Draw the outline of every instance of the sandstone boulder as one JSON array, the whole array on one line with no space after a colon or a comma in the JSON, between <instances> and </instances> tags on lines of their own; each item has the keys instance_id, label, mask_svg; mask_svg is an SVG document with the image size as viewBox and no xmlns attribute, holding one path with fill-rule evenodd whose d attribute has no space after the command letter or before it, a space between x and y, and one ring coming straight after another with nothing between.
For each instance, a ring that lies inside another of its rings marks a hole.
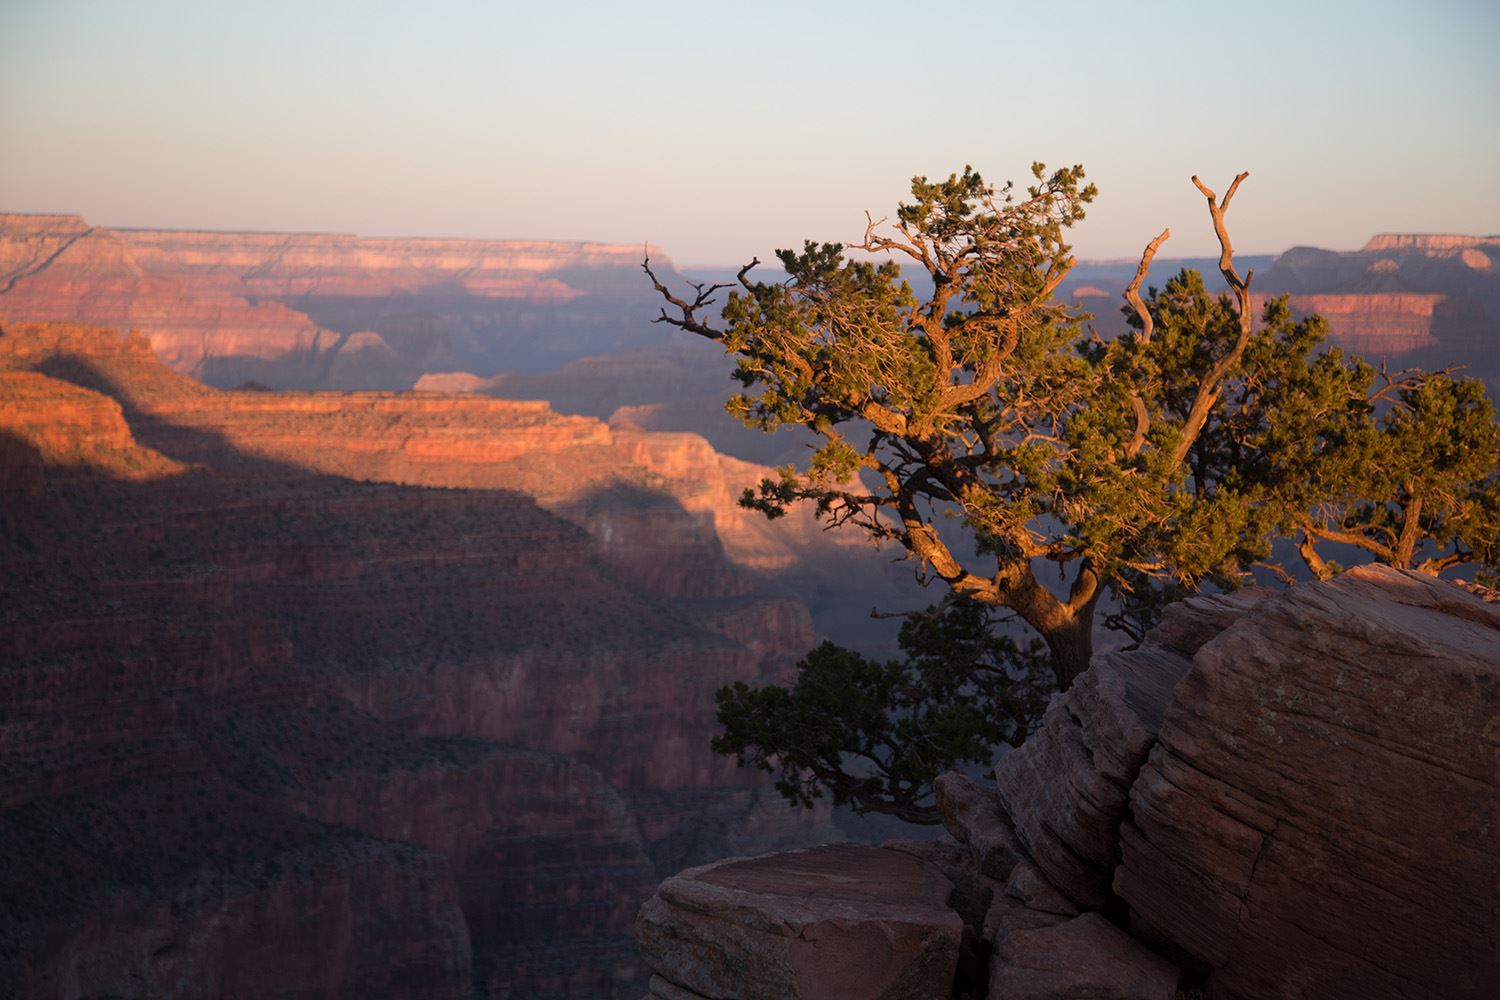
<instances>
[{"instance_id":1,"label":"sandstone boulder","mask_svg":"<svg viewBox=\"0 0 1500 1000\"><path fill-rule=\"evenodd\" d=\"M1040 728L1023 746L1001 758L995 768L999 797L1025 850L1044 879L1081 909L1100 909L1109 900L1112 875L1119 858L1118 828L1127 806L1129 788L1154 740L1163 711L1178 680L1188 671L1191 662L1181 654L1166 648L1148 648L1129 653L1110 653L1096 658L1068 691L1053 697Z\"/></svg>"},{"instance_id":2,"label":"sandstone boulder","mask_svg":"<svg viewBox=\"0 0 1500 1000\"><path fill-rule=\"evenodd\" d=\"M1262 601L1198 653L1161 726L1158 742L1132 788L1116 890L1146 923L1210 968L1207 993L1214 998L1335 997L1457 998L1491 996L1500 972L1500 661L1500 608L1443 581L1381 567L1365 567L1327 583L1303 585Z\"/></svg>"},{"instance_id":3,"label":"sandstone boulder","mask_svg":"<svg viewBox=\"0 0 1500 1000\"><path fill-rule=\"evenodd\" d=\"M1070 916L1050 913L1031 908L1020 900L1008 894L1000 894L994 898L991 907L985 916L982 928L982 939L993 945L998 944L1011 933L1018 930L1028 930L1053 926L1074 918Z\"/></svg>"},{"instance_id":4,"label":"sandstone boulder","mask_svg":"<svg viewBox=\"0 0 1500 1000\"><path fill-rule=\"evenodd\" d=\"M641 911L636 930L643 956L665 985L651 990L660 997L694 996L774 1000L823 1000L834 997L891 1000L946 999L953 984L963 923L947 903L953 886L934 866L904 852L844 844L747 859L731 859L686 871L665 881Z\"/></svg>"},{"instance_id":5,"label":"sandstone boulder","mask_svg":"<svg viewBox=\"0 0 1500 1000\"><path fill-rule=\"evenodd\" d=\"M1172 1000L1179 980L1177 970L1096 913L1089 913L1054 926L1014 930L999 942L992 966L989 999L994 1000Z\"/></svg>"},{"instance_id":6,"label":"sandstone boulder","mask_svg":"<svg viewBox=\"0 0 1500 1000\"><path fill-rule=\"evenodd\" d=\"M994 788L984 786L957 772L946 772L934 781L936 805L945 827L954 838L966 846L984 874L995 879L1005 879L1018 862L1025 857L1010 820Z\"/></svg>"}]
</instances>

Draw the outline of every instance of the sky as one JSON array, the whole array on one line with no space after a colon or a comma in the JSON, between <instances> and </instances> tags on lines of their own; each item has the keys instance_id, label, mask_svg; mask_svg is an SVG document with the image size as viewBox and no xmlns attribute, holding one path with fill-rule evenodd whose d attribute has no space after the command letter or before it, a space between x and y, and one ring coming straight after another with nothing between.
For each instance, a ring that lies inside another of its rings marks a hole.
<instances>
[{"instance_id":1,"label":"sky","mask_svg":"<svg viewBox=\"0 0 1500 1000\"><path fill-rule=\"evenodd\" d=\"M358 232L362 235L572 239L657 244L679 264L731 264L809 239L851 241L862 235L865 215L891 215L915 175L944 176L971 163L991 180L1026 179L1029 163L1083 164L1101 195L1072 237L1082 259L1132 258L1165 225L1174 232L1162 256L1205 256L1217 248L1193 173L1221 192L1238 170L1251 171L1228 218L1237 249L1270 254L1298 244L1352 250L1375 231L1500 233L1500 3L1495 0L1203 2L944 3L844 2L550 3L206 2L0 0L0 211L66 211L105 226Z\"/></svg>"}]
</instances>

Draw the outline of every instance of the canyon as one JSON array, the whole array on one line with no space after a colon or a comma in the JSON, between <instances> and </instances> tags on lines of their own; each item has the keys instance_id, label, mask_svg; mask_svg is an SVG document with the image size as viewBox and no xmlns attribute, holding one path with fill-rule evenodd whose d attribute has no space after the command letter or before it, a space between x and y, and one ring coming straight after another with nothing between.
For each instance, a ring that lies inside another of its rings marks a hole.
<instances>
[{"instance_id":1,"label":"canyon","mask_svg":"<svg viewBox=\"0 0 1500 1000\"><path fill-rule=\"evenodd\" d=\"M722 411L732 365L718 347L651 326L658 305L638 266L645 251L667 281L682 277L656 249L605 244L105 229L72 215L0 215L0 803L0 931L0 992L44 998L272 993L438 997L682 996L659 956L650 985L631 934L638 907L667 875L720 858L847 839L842 816L789 810L765 781L708 752L719 685L784 681L817 638L884 653L896 628L868 614L930 604L904 565L800 514L771 522L736 505L741 490L806 453L806 438L748 430ZM1129 904L1176 945L1169 958L1202 980L1228 964L1224 943L1250 904L1247 883L1125 864L1190 842L1169 800L1194 780L1180 760L1144 763L1162 720L1130 721L1109 691L1103 702L1135 744L1092 746L1086 767L1062 715L981 794L950 780L944 800L957 844L896 846L857 863L910 882L912 906L939 914L942 931L912 947L921 971L953 959L978 982L1022 936ZM1500 238L1386 235L1349 254L1300 247L1258 263L1257 292L1327 316L1332 343L1396 366L1467 364L1466 373L1500 380ZM1063 290L1107 323L1133 265L1084 264ZM681 889L680 900L763 886L756 866L738 866ZM1271 839L1259 813L1219 830L1238 867L1253 833ZM1172 902L1192 890L1221 923L1196 938ZM1248 609L1216 605L1175 619L1201 631L1222 630ZM960 877L958 923L933 902L932 867ZM1253 927L1229 951L1268 962L1284 940ZM1051 832L1103 802L1107 813L1064 843ZM1072 926L1084 954L1111 935L1098 920ZM1073 771L1089 802L1069 801L1044 778ZM1178 866L1201 875L1224 853L1207 847ZM1165 639L1180 677L1198 648ZM1199 751L1213 720L1192 729L1184 760ZM1224 996L1254 995L1229 972Z\"/></svg>"},{"instance_id":2,"label":"canyon","mask_svg":"<svg viewBox=\"0 0 1500 1000\"><path fill-rule=\"evenodd\" d=\"M250 380L278 388L407 388L425 371L460 369L486 376L503 371L547 370L574 358L668 339L649 325L651 289L639 277L643 247L586 243L428 239L371 239L339 234L201 232L95 228L79 216L0 214L0 317L18 320L61 320L142 331L166 365L217 386L237 386Z\"/></svg>"},{"instance_id":3,"label":"canyon","mask_svg":"<svg viewBox=\"0 0 1500 1000\"><path fill-rule=\"evenodd\" d=\"M307 996L638 996L644 984L629 931L637 907L664 874L723 855L843 838L825 810L791 812L760 778L705 750L715 729L712 691L731 680L782 681L816 637L809 604L777 581L807 561L847 574L871 556L792 518L772 525L734 506L736 490L764 469L717 454L696 435L649 433L553 412L545 403L438 394L223 391L161 365L145 336L71 324L6 322L0 329L0 549L6 569L0 587L0 896L20 902L0 915L0 991L37 997L193 995L283 989Z\"/></svg>"},{"instance_id":4,"label":"canyon","mask_svg":"<svg viewBox=\"0 0 1500 1000\"><path fill-rule=\"evenodd\" d=\"M1253 269L1252 300L1257 311L1270 299L1284 295L1298 317L1317 312L1327 318L1329 340L1336 346L1392 368L1464 366L1464 374L1478 376L1493 386L1500 377L1500 237L1441 234L1376 234L1358 251L1343 252L1296 246L1275 257L1240 257L1240 270ZM1095 323L1107 336L1126 329L1118 308L1121 291L1135 271L1134 260L1107 264L1082 263L1061 291L1095 315ZM1211 288L1220 286L1214 260L1156 260L1147 285L1160 285L1180 267L1191 265L1203 273Z\"/></svg>"},{"instance_id":5,"label":"canyon","mask_svg":"<svg viewBox=\"0 0 1500 1000\"><path fill-rule=\"evenodd\" d=\"M219 388L259 384L273 389L434 390L549 401L556 410L654 431L699 433L724 454L764 464L782 464L805 454L806 441L789 434L761 435L721 412L733 365L718 348L652 325L660 304L639 270L645 253L669 286L683 277L661 251L645 246L547 241L371 238L342 234L226 232L102 228L74 215L0 214L0 319L69 321L140 331L167 366ZM1382 233L1353 253L1298 247L1274 257L1245 257L1241 264L1254 268L1257 309L1270 296L1288 295L1295 313L1321 312L1328 320L1331 343L1393 368L1459 366L1492 384L1500 379L1500 237ZM1118 298L1136 262L1082 262L1059 291L1080 306L1106 337L1125 329ZM1156 260L1150 283L1160 284L1180 267L1192 265L1217 282L1213 260ZM731 278L709 270L710 281Z\"/></svg>"}]
</instances>

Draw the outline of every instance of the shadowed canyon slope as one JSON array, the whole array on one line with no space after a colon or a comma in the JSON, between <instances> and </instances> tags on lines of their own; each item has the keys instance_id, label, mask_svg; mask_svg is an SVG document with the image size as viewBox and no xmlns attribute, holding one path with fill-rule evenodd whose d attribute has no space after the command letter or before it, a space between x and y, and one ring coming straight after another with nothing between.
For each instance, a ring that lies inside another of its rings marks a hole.
<instances>
[{"instance_id":1,"label":"shadowed canyon slope","mask_svg":"<svg viewBox=\"0 0 1500 1000\"><path fill-rule=\"evenodd\" d=\"M7 570L0 582L0 895L26 903L0 915L0 991L40 997L294 990L317 996L632 996L642 991L627 928L655 878L684 864L828 835L826 813L793 814L755 779L704 750L714 728L712 690L729 680L781 678L814 639L805 605L775 593L769 573L825 538L794 529L778 551L725 497L749 467L715 456L699 438L620 431L534 403L431 395L226 392L207 388L156 363L144 338L70 326L7 323L0 338L0 545Z\"/></svg>"}]
</instances>

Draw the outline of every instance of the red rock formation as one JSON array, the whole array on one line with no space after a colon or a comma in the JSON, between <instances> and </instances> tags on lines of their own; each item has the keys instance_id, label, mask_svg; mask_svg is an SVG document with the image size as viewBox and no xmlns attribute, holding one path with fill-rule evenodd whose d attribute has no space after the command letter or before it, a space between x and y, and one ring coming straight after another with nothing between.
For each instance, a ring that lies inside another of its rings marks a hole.
<instances>
[{"instance_id":1,"label":"red rock formation","mask_svg":"<svg viewBox=\"0 0 1500 1000\"><path fill-rule=\"evenodd\" d=\"M1434 315L1448 302L1448 296L1436 293L1400 293L1324 294L1302 294L1290 296L1290 305L1298 316L1320 313L1328 322L1330 338L1347 350L1376 359L1404 355L1438 345L1434 330ZM1271 295L1257 294L1252 296L1254 308L1259 311Z\"/></svg>"},{"instance_id":2,"label":"red rock formation","mask_svg":"<svg viewBox=\"0 0 1500 1000\"><path fill-rule=\"evenodd\" d=\"M154 272L140 265L127 243L112 231L90 228L77 217L0 215L0 315L14 319L53 320L143 330L162 361L182 371L199 371L208 358L242 355L260 358L298 358L318 350L320 330L316 322L275 302L249 302L244 295L224 288L198 286L174 274Z\"/></svg>"},{"instance_id":3,"label":"red rock formation","mask_svg":"<svg viewBox=\"0 0 1500 1000\"><path fill-rule=\"evenodd\" d=\"M640 245L439 239L368 239L350 235L109 229L91 227L77 216L0 214L0 318L81 322L144 331L161 359L177 370L230 386L253 380L280 386L402 387L433 366L485 369L533 366L543 357L559 362L593 351L584 344L611 344L647 322L646 288L639 280Z\"/></svg>"},{"instance_id":4,"label":"red rock formation","mask_svg":"<svg viewBox=\"0 0 1500 1000\"><path fill-rule=\"evenodd\" d=\"M1392 251L1415 251L1425 253L1460 252L1467 249L1476 249L1488 246L1500 248L1500 236L1475 236L1451 234L1406 234L1382 233L1371 237L1362 249L1365 254Z\"/></svg>"},{"instance_id":5,"label":"red rock formation","mask_svg":"<svg viewBox=\"0 0 1500 1000\"><path fill-rule=\"evenodd\" d=\"M1440 366L1459 364L1470 366L1467 372L1493 381L1500 373L1494 366L1497 325L1500 320L1500 274L1491 263L1500 253L1500 238L1447 235L1382 234L1372 238L1361 251L1345 254L1299 247L1282 254L1257 282L1258 291L1268 296L1291 292L1292 307L1299 313L1320 312L1329 319L1331 339L1339 345L1377 360L1388 359L1397 365Z\"/></svg>"},{"instance_id":6,"label":"red rock formation","mask_svg":"<svg viewBox=\"0 0 1500 1000\"><path fill-rule=\"evenodd\" d=\"M356 297L422 291L448 283L475 294L535 301L567 301L585 294L553 276L565 268L638 267L643 249L638 245L526 240L481 240L426 238L369 238L346 234L189 231L141 229L115 230L144 270L160 272L182 272L199 278L205 286L242 287L254 297L285 298L313 295Z\"/></svg>"},{"instance_id":7,"label":"red rock formation","mask_svg":"<svg viewBox=\"0 0 1500 1000\"><path fill-rule=\"evenodd\" d=\"M137 444L126 423L118 401L30 371L0 371L0 432L27 441L46 465L104 471L125 478L152 478L182 470L182 465Z\"/></svg>"},{"instance_id":8,"label":"red rock formation","mask_svg":"<svg viewBox=\"0 0 1500 1000\"><path fill-rule=\"evenodd\" d=\"M552 415L541 403L215 392L156 365L140 342L97 331L9 324L0 336L0 459L27 488L6 496L0 614L0 897L57 901L0 918L0 990L121 992L132 975L160 990L196 992L218 962L235 985L273 948L285 955L277 990L303 979L310 995L503 995L610 996L640 992L628 922L656 876L655 863L805 841L825 819L792 813L728 761L706 753L716 684L777 676L812 643L805 610L791 601L747 595L709 529L697 536L687 598L656 598L582 531L513 490L458 488L471 465L487 483L620 451L604 424ZM339 479L288 464L287 458L314 469L430 483L428 487ZM30 498L14 524L15 496Z\"/></svg>"}]
</instances>

